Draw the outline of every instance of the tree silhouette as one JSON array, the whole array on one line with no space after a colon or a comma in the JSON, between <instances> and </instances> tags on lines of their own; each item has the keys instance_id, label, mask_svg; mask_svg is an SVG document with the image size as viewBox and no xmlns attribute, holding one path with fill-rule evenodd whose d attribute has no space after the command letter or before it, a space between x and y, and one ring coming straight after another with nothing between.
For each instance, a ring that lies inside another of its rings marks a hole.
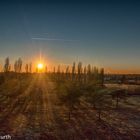
<instances>
[{"instance_id":1,"label":"tree silhouette","mask_svg":"<svg viewBox=\"0 0 140 140\"><path fill-rule=\"evenodd\" d=\"M45 73L49 72L48 71L47 65L45 68Z\"/></svg>"},{"instance_id":2,"label":"tree silhouette","mask_svg":"<svg viewBox=\"0 0 140 140\"><path fill-rule=\"evenodd\" d=\"M87 74L88 82L91 81L91 66L92 65L88 64L87 69Z\"/></svg>"},{"instance_id":3,"label":"tree silhouette","mask_svg":"<svg viewBox=\"0 0 140 140\"><path fill-rule=\"evenodd\" d=\"M14 64L14 71L17 72L18 72L18 61L16 60Z\"/></svg>"},{"instance_id":4,"label":"tree silhouette","mask_svg":"<svg viewBox=\"0 0 140 140\"><path fill-rule=\"evenodd\" d=\"M32 73L32 63L30 63L29 66L29 72Z\"/></svg>"},{"instance_id":5,"label":"tree silhouette","mask_svg":"<svg viewBox=\"0 0 140 140\"><path fill-rule=\"evenodd\" d=\"M69 79L69 73L70 75L69 66L67 66L66 69L65 76L66 74L66 79Z\"/></svg>"},{"instance_id":6,"label":"tree silhouette","mask_svg":"<svg viewBox=\"0 0 140 140\"><path fill-rule=\"evenodd\" d=\"M20 57L17 62L17 72L20 73L22 69L22 61Z\"/></svg>"},{"instance_id":7,"label":"tree silhouette","mask_svg":"<svg viewBox=\"0 0 140 140\"><path fill-rule=\"evenodd\" d=\"M73 62L72 71L72 81L74 81L75 77L76 69L74 68L76 68L75 64L76 66L75 62Z\"/></svg>"},{"instance_id":8,"label":"tree silhouette","mask_svg":"<svg viewBox=\"0 0 140 140\"><path fill-rule=\"evenodd\" d=\"M68 107L68 111L69 121L71 118L71 114L73 110L75 105L79 105L81 94L82 96L82 93L78 85L75 84L77 83L70 83L64 87L62 88L64 88L63 92L59 95L59 97L62 103L63 104Z\"/></svg>"},{"instance_id":9,"label":"tree silhouette","mask_svg":"<svg viewBox=\"0 0 140 140\"><path fill-rule=\"evenodd\" d=\"M99 80L99 71L97 67L94 67L93 70L93 71L94 80L97 84Z\"/></svg>"},{"instance_id":10,"label":"tree silhouette","mask_svg":"<svg viewBox=\"0 0 140 140\"><path fill-rule=\"evenodd\" d=\"M27 63L25 66L25 70L27 74L29 71L29 67Z\"/></svg>"},{"instance_id":11,"label":"tree silhouette","mask_svg":"<svg viewBox=\"0 0 140 140\"><path fill-rule=\"evenodd\" d=\"M8 56L5 60L4 71L5 73L6 71L6 73L10 71L10 61Z\"/></svg>"},{"instance_id":12,"label":"tree silhouette","mask_svg":"<svg viewBox=\"0 0 140 140\"><path fill-rule=\"evenodd\" d=\"M101 85L103 88L104 84L104 68L101 68L100 73L100 77Z\"/></svg>"},{"instance_id":13,"label":"tree silhouette","mask_svg":"<svg viewBox=\"0 0 140 140\"><path fill-rule=\"evenodd\" d=\"M57 72L57 74L60 74L61 70L60 72L60 65L58 65Z\"/></svg>"},{"instance_id":14,"label":"tree silhouette","mask_svg":"<svg viewBox=\"0 0 140 140\"><path fill-rule=\"evenodd\" d=\"M87 69L85 65L84 70L84 83L86 83L87 79Z\"/></svg>"},{"instance_id":15,"label":"tree silhouette","mask_svg":"<svg viewBox=\"0 0 140 140\"><path fill-rule=\"evenodd\" d=\"M78 64L78 81L81 82L82 72L82 63L80 61Z\"/></svg>"},{"instance_id":16,"label":"tree silhouette","mask_svg":"<svg viewBox=\"0 0 140 140\"><path fill-rule=\"evenodd\" d=\"M101 120L101 114L102 110L103 110L107 107L105 106L109 106L111 103L107 96L108 92L106 89L103 89L99 87L93 87L91 86L86 89L87 93L85 96L86 97L86 101L92 105L97 112L98 114L98 120Z\"/></svg>"},{"instance_id":17,"label":"tree silhouette","mask_svg":"<svg viewBox=\"0 0 140 140\"><path fill-rule=\"evenodd\" d=\"M56 71L55 66L53 69L53 72L55 75Z\"/></svg>"},{"instance_id":18,"label":"tree silhouette","mask_svg":"<svg viewBox=\"0 0 140 140\"><path fill-rule=\"evenodd\" d=\"M112 98L114 100L116 100L116 109L118 109L120 100L122 99L126 99L127 95L127 94L126 90L122 89L115 89L115 90L111 92Z\"/></svg>"}]
</instances>

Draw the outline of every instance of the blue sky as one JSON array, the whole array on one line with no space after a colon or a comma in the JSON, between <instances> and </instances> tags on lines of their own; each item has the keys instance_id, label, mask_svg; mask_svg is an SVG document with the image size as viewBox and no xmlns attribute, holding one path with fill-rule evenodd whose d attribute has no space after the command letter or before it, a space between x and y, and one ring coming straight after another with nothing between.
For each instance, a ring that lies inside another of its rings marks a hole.
<instances>
[{"instance_id":1,"label":"blue sky","mask_svg":"<svg viewBox=\"0 0 140 140\"><path fill-rule=\"evenodd\" d=\"M136 1L117 1L119 2L104 1L82 2L78 1L76 2L72 1L67 3L61 0L60 2L53 1L53 2L38 1L32 2L34 1L16 1L12 3L7 1L0 4L0 63L4 62L4 57L9 56L12 62L20 56L24 62L34 61L39 55L40 49L43 56L49 63L56 64L60 63L65 64L69 64L75 61L81 61L85 64L91 63L91 64L107 68L115 69L119 71L124 70L128 70L131 72L135 72L140 73L140 64L139 66L140 54L140 3Z\"/></svg>"}]
</instances>

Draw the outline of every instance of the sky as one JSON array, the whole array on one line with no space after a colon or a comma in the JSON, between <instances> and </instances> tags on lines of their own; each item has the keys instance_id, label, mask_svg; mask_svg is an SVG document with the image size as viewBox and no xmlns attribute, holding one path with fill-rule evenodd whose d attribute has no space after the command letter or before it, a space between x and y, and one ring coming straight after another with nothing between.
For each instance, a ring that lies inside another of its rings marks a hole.
<instances>
[{"instance_id":1,"label":"sky","mask_svg":"<svg viewBox=\"0 0 140 140\"><path fill-rule=\"evenodd\" d=\"M20 56L25 64L30 62L35 63L39 60L40 52L44 61L48 66L57 65L67 65L80 61L85 65L89 63L93 65L93 66L104 67L107 73L140 73L140 67L139 63L140 57L140 2L133 0L134 1L128 0L106 0L80 1L68 0L67 2L62 0L58 1L52 0L53 1L37 0L14 0L12 2L9 0L0 2L0 65L3 65L5 59L8 55L12 64Z\"/></svg>"}]
</instances>

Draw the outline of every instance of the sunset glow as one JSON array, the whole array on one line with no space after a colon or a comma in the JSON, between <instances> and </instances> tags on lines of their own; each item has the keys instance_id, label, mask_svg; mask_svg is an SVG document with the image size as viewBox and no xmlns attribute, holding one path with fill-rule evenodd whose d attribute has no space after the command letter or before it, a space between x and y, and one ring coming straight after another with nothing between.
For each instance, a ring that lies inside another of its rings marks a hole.
<instances>
[{"instance_id":1,"label":"sunset glow","mask_svg":"<svg viewBox=\"0 0 140 140\"><path fill-rule=\"evenodd\" d=\"M97 139L104 140L112 139L116 140L121 139L140 139L139 123L140 121L140 33L140 0L1 0L0 3L0 91L0 139L43 139L70 140L72 139L79 140L83 139L88 140Z\"/></svg>"},{"instance_id":2,"label":"sunset glow","mask_svg":"<svg viewBox=\"0 0 140 140\"><path fill-rule=\"evenodd\" d=\"M38 69L41 70L43 69L43 64L41 63L40 62L37 66Z\"/></svg>"}]
</instances>

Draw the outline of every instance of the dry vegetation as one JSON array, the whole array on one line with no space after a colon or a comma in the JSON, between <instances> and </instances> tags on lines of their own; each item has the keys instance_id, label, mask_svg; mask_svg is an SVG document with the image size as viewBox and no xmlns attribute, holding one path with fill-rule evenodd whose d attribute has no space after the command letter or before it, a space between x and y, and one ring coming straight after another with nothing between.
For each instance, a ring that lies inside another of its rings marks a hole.
<instances>
[{"instance_id":1,"label":"dry vegetation","mask_svg":"<svg viewBox=\"0 0 140 140\"><path fill-rule=\"evenodd\" d=\"M110 86L104 85L104 69L99 70L95 66L93 70L89 64L87 67L83 68L81 63L78 64L78 68L74 63L71 69L67 67L65 72L61 71L60 67L58 67L57 71L53 71L52 73L41 74L19 73L15 72L15 73L6 72L0 74L0 135L10 134L14 140L24 139L49 140L111 140L129 140L127 139L133 140L140 139L140 96L131 94L136 91L140 93L140 87L134 90L130 90L133 88L121 88L125 86L108 85Z\"/></svg>"}]
</instances>

